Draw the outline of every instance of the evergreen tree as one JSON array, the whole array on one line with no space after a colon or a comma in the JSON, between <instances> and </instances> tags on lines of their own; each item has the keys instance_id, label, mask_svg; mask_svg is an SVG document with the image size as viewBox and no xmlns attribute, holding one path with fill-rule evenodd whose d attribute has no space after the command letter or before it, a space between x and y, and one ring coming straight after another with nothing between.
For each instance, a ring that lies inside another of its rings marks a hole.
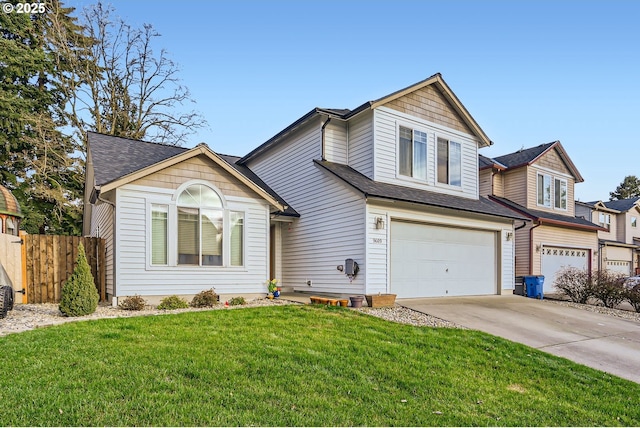
<instances>
[{"instance_id":1,"label":"evergreen tree","mask_svg":"<svg viewBox=\"0 0 640 428\"><path fill-rule=\"evenodd\" d=\"M99 297L90 268L87 261L83 244L79 244L78 253L75 269L71 276L62 287L59 308L62 313L66 316L73 317L87 315L95 312L99 299Z\"/></svg>"},{"instance_id":2,"label":"evergreen tree","mask_svg":"<svg viewBox=\"0 0 640 428\"><path fill-rule=\"evenodd\" d=\"M626 176L619 186L618 185L614 192L610 192L610 200L621 200L640 196L640 179L633 175L629 176Z\"/></svg>"}]
</instances>

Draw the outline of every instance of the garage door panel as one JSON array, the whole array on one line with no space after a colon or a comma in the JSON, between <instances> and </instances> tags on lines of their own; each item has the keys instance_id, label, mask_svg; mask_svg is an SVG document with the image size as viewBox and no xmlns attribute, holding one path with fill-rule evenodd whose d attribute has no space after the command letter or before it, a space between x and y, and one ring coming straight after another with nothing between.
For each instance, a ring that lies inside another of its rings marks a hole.
<instances>
[{"instance_id":1,"label":"garage door panel","mask_svg":"<svg viewBox=\"0 0 640 428\"><path fill-rule=\"evenodd\" d=\"M581 269L587 269L589 265L588 261L590 256L590 251L587 249L582 249L558 247L544 246L542 249L542 274L545 278L543 288L543 293L556 293L557 291L553 285L557 276L562 269L569 267Z\"/></svg>"},{"instance_id":2,"label":"garage door panel","mask_svg":"<svg viewBox=\"0 0 640 428\"><path fill-rule=\"evenodd\" d=\"M432 225L393 221L391 225L391 291L401 297L424 297L496 294L496 269L495 232L456 228Z\"/></svg>"}]
</instances>

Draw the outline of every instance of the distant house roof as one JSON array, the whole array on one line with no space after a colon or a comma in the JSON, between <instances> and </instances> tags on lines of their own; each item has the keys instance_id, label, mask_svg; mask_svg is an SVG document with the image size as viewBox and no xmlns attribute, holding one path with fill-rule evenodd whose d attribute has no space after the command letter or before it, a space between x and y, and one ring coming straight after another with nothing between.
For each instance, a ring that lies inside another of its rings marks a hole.
<instances>
[{"instance_id":1,"label":"distant house roof","mask_svg":"<svg viewBox=\"0 0 640 428\"><path fill-rule=\"evenodd\" d=\"M4 186L0 185L0 214L8 215L14 217L22 218L23 216L20 206L17 200L13 194Z\"/></svg>"},{"instance_id":2,"label":"distant house roof","mask_svg":"<svg viewBox=\"0 0 640 428\"><path fill-rule=\"evenodd\" d=\"M430 85L435 85L442 93L459 115L465 123L474 133L479 140L481 146L489 146L493 144L492 142L443 79L440 73L437 73L424 80L378 99L373 101L368 101L352 110L348 109L315 108L297 120L270 139L243 157L238 162L242 164L268 150L272 147L280 142L282 138L317 116L323 115L340 120L347 120L361 112L369 109L373 109L403 96L409 93Z\"/></svg>"},{"instance_id":3,"label":"distant house roof","mask_svg":"<svg viewBox=\"0 0 640 428\"><path fill-rule=\"evenodd\" d=\"M500 156L494 158L494 160L510 169L513 169L533 164L536 161L543 155L554 148L557 150L561 158L565 163L569 170L575 178L577 182L584 182L583 178L569 157L559 141L555 141L550 143L540 145L535 147L524 149L524 148L512 153Z\"/></svg>"},{"instance_id":4,"label":"distant house roof","mask_svg":"<svg viewBox=\"0 0 640 428\"><path fill-rule=\"evenodd\" d=\"M478 157L479 169L481 170L485 169L492 168L500 170L504 170L508 168L503 164L499 162L492 158L479 154Z\"/></svg>"},{"instance_id":5,"label":"distant house roof","mask_svg":"<svg viewBox=\"0 0 640 428\"><path fill-rule=\"evenodd\" d=\"M513 211L483 197L476 200L397 185L374 181L350 167L346 165L327 161L315 160L314 162L360 192L365 196L419 204L442 208L519 220L528 220L526 218L513 212Z\"/></svg>"},{"instance_id":6,"label":"distant house roof","mask_svg":"<svg viewBox=\"0 0 640 428\"><path fill-rule=\"evenodd\" d=\"M280 215L299 216L299 214L247 167L235 163L240 157L224 155L218 155L203 143L192 149L180 147L89 132L88 137L88 147L89 157L88 161L92 164L95 184L99 188L103 186L108 188L125 182L127 178L140 171L162 165L172 159L179 161L185 156L203 154L226 165L237 176L252 186L259 193L263 192L275 201L277 206L284 208Z\"/></svg>"},{"instance_id":7,"label":"distant house roof","mask_svg":"<svg viewBox=\"0 0 640 428\"><path fill-rule=\"evenodd\" d=\"M493 196L489 196L489 198L525 216L533 221L544 224L559 226L578 229L597 231L599 230L606 231L606 229L587 220L581 217L575 217L538 210L530 209L504 198Z\"/></svg>"},{"instance_id":8,"label":"distant house roof","mask_svg":"<svg viewBox=\"0 0 640 428\"><path fill-rule=\"evenodd\" d=\"M616 200L604 202L603 203L606 207L612 209L617 210L621 212L625 212L630 210L638 205L638 201L640 200L640 197L631 198L620 200Z\"/></svg>"}]
</instances>

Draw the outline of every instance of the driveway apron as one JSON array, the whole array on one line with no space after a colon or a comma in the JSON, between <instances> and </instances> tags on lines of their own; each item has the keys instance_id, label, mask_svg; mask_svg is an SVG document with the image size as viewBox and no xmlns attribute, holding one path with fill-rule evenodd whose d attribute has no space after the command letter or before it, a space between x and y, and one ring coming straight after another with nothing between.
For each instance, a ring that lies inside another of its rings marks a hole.
<instances>
[{"instance_id":1,"label":"driveway apron","mask_svg":"<svg viewBox=\"0 0 640 428\"><path fill-rule=\"evenodd\" d=\"M640 383L640 323L597 313L515 295L441 298L399 299L398 304L460 325L472 329L478 330L535 348L635 382Z\"/></svg>"}]
</instances>

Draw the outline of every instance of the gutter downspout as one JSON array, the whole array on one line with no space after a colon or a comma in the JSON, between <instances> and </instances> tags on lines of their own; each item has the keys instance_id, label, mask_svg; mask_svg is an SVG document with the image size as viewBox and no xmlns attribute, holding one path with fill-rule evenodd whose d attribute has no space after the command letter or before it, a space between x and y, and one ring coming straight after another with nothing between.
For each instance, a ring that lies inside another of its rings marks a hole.
<instances>
[{"instance_id":1,"label":"gutter downspout","mask_svg":"<svg viewBox=\"0 0 640 428\"><path fill-rule=\"evenodd\" d=\"M324 162L326 160L325 153L325 129L331 120L331 117L327 116L327 120L324 123L321 128L321 158Z\"/></svg>"},{"instance_id":2,"label":"gutter downspout","mask_svg":"<svg viewBox=\"0 0 640 428\"><path fill-rule=\"evenodd\" d=\"M533 275L533 256L534 252L533 231L536 228L542 225L543 224L538 221L538 223L529 230L530 249L529 260L529 275Z\"/></svg>"},{"instance_id":3,"label":"gutter downspout","mask_svg":"<svg viewBox=\"0 0 640 428\"><path fill-rule=\"evenodd\" d=\"M110 201L101 198L100 194L101 194L99 186L96 186L96 200L111 206L113 213L112 236L113 242L116 242L116 212L116 204ZM112 269L113 269L112 276L113 280L112 287L112 306L115 307L118 305L116 295L116 284L115 280L116 276L116 271L115 273L117 263L114 261ZM106 256L107 249L105 245L105 254ZM105 289L106 287L106 278L105 280Z\"/></svg>"}]
</instances>

